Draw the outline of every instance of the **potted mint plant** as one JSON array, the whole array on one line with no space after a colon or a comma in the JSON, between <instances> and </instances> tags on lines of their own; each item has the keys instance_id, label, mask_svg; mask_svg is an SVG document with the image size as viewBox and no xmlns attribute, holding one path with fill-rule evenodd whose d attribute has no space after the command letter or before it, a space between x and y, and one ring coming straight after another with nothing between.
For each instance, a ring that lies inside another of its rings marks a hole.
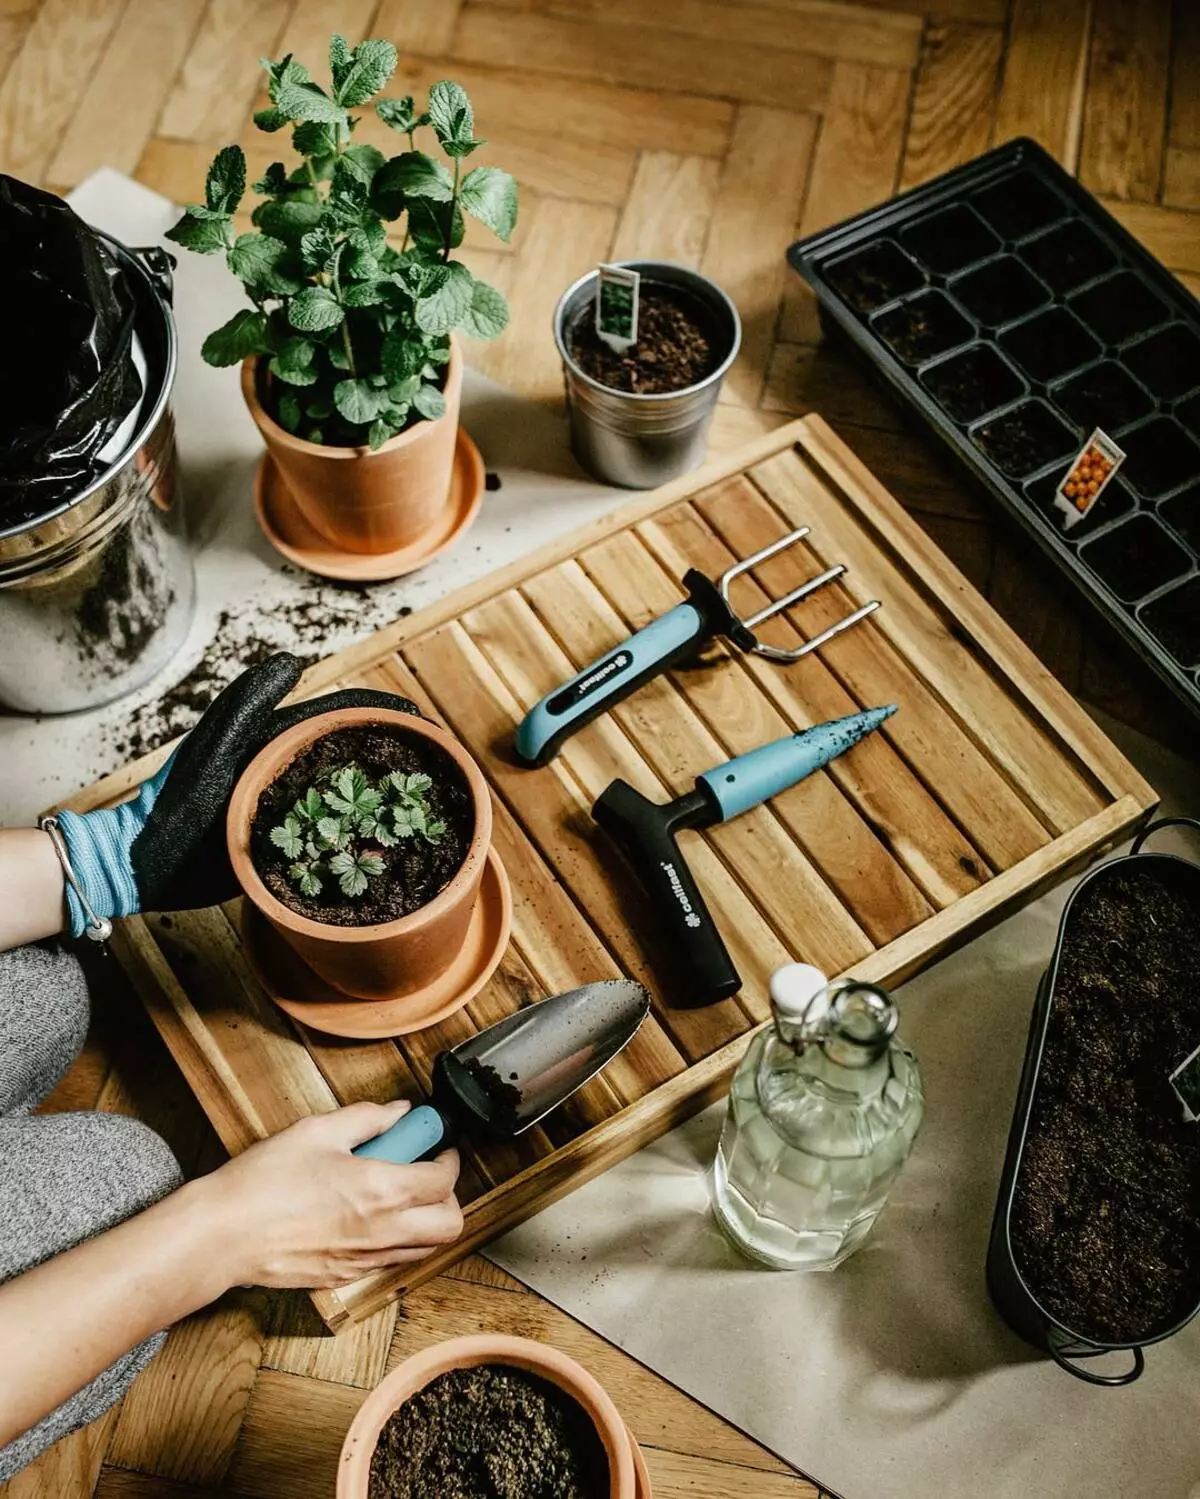
<instances>
[{"instance_id":1,"label":"potted mint plant","mask_svg":"<svg viewBox=\"0 0 1200 1499\"><path fill-rule=\"evenodd\" d=\"M377 554L408 545L437 525L447 505L457 433L462 364L456 334L495 338L509 320L506 299L455 258L468 214L506 241L517 223L517 187L511 175L493 166L464 167L479 145L471 103L458 83L435 83L423 109L411 97L375 99L396 70L397 52L388 40L365 40L353 49L337 34L329 49L330 85L323 88L293 56L266 63L270 106L255 113L256 127L271 134L288 129L299 165L273 162L251 190L259 196L250 231L238 234L233 222L246 191L245 153L235 144L219 150L208 171L203 204L190 204L168 236L189 250L223 256L251 303L205 339L201 354L210 365L242 364L244 397L293 500L309 524L336 549ZM360 119L352 111L374 99L377 116L398 134L402 148L391 158L354 135Z\"/></svg>"}]
</instances>

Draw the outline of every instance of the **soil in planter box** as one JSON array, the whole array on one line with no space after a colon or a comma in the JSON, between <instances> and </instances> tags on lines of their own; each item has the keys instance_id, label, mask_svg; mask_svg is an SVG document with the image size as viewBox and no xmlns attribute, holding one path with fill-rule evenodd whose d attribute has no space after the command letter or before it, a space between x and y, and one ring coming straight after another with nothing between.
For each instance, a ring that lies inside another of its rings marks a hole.
<instances>
[{"instance_id":1,"label":"soil in planter box","mask_svg":"<svg viewBox=\"0 0 1200 1499\"><path fill-rule=\"evenodd\" d=\"M588 376L610 389L639 394L655 394L683 390L702 381L716 369L727 350L720 338L714 317L700 300L681 289L643 280L640 287L637 342L624 353L610 348L595 331L593 306L590 301L569 330L567 343L572 357Z\"/></svg>"},{"instance_id":2,"label":"soil in planter box","mask_svg":"<svg viewBox=\"0 0 1200 1499\"><path fill-rule=\"evenodd\" d=\"M950 289L962 304L983 325L996 325L1009 322L1033 310L1049 300L1049 293L1014 256L1002 256L957 279Z\"/></svg>"},{"instance_id":3,"label":"soil in planter box","mask_svg":"<svg viewBox=\"0 0 1200 1499\"><path fill-rule=\"evenodd\" d=\"M1096 357L1101 351L1100 346L1072 315L1061 308L1055 307L1040 313L1001 334L998 341L1030 378L1039 381L1054 380Z\"/></svg>"},{"instance_id":4,"label":"soil in planter box","mask_svg":"<svg viewBox=\"0 0 1200 1499\"><path fill-rule=\"evenodd\" d=\"M383 1426L371 1463L368 1499L606 1499L611 1487L607 1455L594 1426L579 1405L557 1387L524 1370L502 1365L482 1365L446 1372L411 1397Z\"/></svg>"},{"instance_id":5,"label":"soil in planter box","mask_svg":"<svg viewBox=\"0 0 1200 1499\"><path fill-rule=\"evenodd\" d=\"M942 275L965 268L999 249L1000 241L966 205L956 204L905 229L901 237L905 247L931 271Z\"/></svg>"},{"instance_id":6,"label":"soil in planter box","mask_svg":"<svg viewBox=\"0 0 1200 1499\"><path fill-rule=\"evenodd\" d=\"M1054 192L1031 173L1019 172L976 194L972 200L973 205L1002 237L1017 240L1064 217L1066 206Z\"/></svg>"},{"instance_id":7,"label":"soil in planter box","mask_svg":"<svg viewBox=\"0 0 1200 1499\"><path fill-rule=\"evenodd\" d=\"M1140 514L1121 524L1081 549L1079 556L1124 602L1133 602L1175 578L1183 576L1190 569L1190 557L1150 515Z\"/></svg>"},{"instance_id":8,"label":"soil in planter box","mask_svg":"<svg viewBox=\"0 0 1200 1499\"><path fill-rule=\"evenodd\" d=\"M1157 326L1169 316L1168 310L1139 277L1129 271L1122 271L1074 297L1069 305L1105 344L1115 345Z\"/></svg>"},{"instance_id":9,"label":"soil in planter box","mask_svg":"<svg viewBox=\"0 0 1200 1499\"><path fill-rule=\"evenodd\" d=\"M1169 1327L1195 1304L1200 1271L1200 1126L1186 1124L1166 1077L1200 1040L1200 907L1194 885L1142 870L1099 881L1076 902L1061 957L1035 1103L1014 1195L1011 1229L1016 1264L1040 1303L1072 1331L1102 1342L1123 1344Z\"/></svg>"},{"instance_id":10,"label":"soil in planter box","mask_svg":"<svg viewBox=\"0 0 1200 1499\"><path fill-rule=\"evenodd\" d=\"M1131 491L1117 478L1110 482L1082 517L1070 524L1069 515L1055 503L1055 494L1063 474L1057 470L1026 484L1025 492L1030 501L1063 537L1074 543L1082 540L1093 532L1134 508L1135 501Z\"/></svg>"},{"instance_id":11,"label":"soil in planter box","mask_svg":"<svg viewBox=\"0 0 1200 1499\"><path fill-rule=\"evenodd\" d=\"M971 326L944 295L935 290L920 295L881 315L874 322L875 331L892 349L898 357L908 363L917 364L968 340L972 333Z\"/></svg>"},{"instance_id":12,"label":"soil in planter box","mask_svg":"<svg viewBox=\"0 0 1200 1499\"><path fill-rule=\"evenodd\" d=\"M1022 479L1057 458L1069 455L1075 443L1072 433L1039 401L1029 401L975 429L971 435L976 443L1006 475Z\"/></svg>"},{"instance_id":13,"label":"soil in planter box","mask_svg":"<svg viewBox=\"0 0 1200 1499\"><path fill-rule=\"evenodd\" d=\"M1088 433L1098 426L1111 433L1149 413L1153 406L1152 400L1120 364L1112 360L1106 360L1082 372L1051 392L1054 403L1078 426Z\"/></svg>"},{"instance_id":14,"label":"soil in planter box","mask_svg":"<svg viewBox=\"0 0 1200 1499\"><path fill-rule=\"evenodd\" d=\"M955 421L967 423L1021 396L1024 390L1023 382L994 350L985 345L977 345L926 370L921 376L922 383Z\"/></svg>"},{"instance_id":15,"label":"soil in planter box","mask_svg":"<svg viewBox=\"0 0 1200 1499\"><path fill-rule=\"evenodd\" d=\"M1123 468L1125 477L1140 493L1149 498L1157 497L1179 487L1190 479L1200 477L1200 448L1175 421L1161 416L1121 436L1120 443L1127 455Z\"/></svg>"},{"instance_id":16,"label":"soil in planter box","mask_svg":"<svg viewBox=\"0 0 1200 1499\"><path fill-rule=\"evenodd\" d=\"M1200 667L1200 577L1193 577L1181 586L1158 598L1143 610L1141 616L1143 622L1184 668Z\"/></svg>"},{"instance_id":17,"label":"soil in planter box","mask_svg":"<svg viewBox=\"0 0 1200 1499\"><path fill-rule=\"evenodd\" d=\"M832 263L824 272L826 280L837 289L845 301L858 312L866 313L922 285L925 279L915 264L890 240L879 240L845 258Z\"/></svg>"},{"instance_id":18,"label":"soil in planter box","mask_svg":"<svg viewBox=\"0 0 1200 1499\"><path fill-rule=\"evenodd\" d=\"M1200 483L1172 497L1159 508L1159 514L1195 550L1200 551Z\"/></svg>"},{"instance_id":19,"label":"soil in planter box","mask_svg":"<svg viewBox=\"0 0 1200 1499\"><path fill-rule=\"evenodd\" d=\"M1174 400L1200 385L1200 340L1195 333L1181 324L1172 324L1124 351L1125 362L1137 377L1158 397L1165 400Z\"/></svg>"},{"instance_id":20,"label":"soil in planter box","mask_svg":"<svg viewBox=\"0 0 1200 1499\"><path fill-rule=\"evenodd\" d=\"M1083 222L1075 220L1052 229L1022 247L1023 258L1056 294L1066 294L1111 269L1116 263L1112 250Z\"/></svg>"},{"instance_id":21,"label":"soil in planter box","mask_svg":"<svg viewBox=\"0 0 1200 1499\"><path fill-rule=\"evenodd\" d=\"M254 866L272 894L293 911L326 925L359 926L395 921L429 903L445 887L464 861L475 827L469 787L457 766L437 745L382 725L346 728L330 734L300 754L264 792L259 801L251 831L250 851ZM365 844L384 859L384 872L371 878L367 891L356 899L343 895L333 878L326 878L319 896L303 897L287 875L292 860L270 841L270 829L280 824L307 788L337 768L354 763L375 781L392 771L427 774L433 779L427 795L430 819L443 819L447 829L435 845L417 836L400 840L391 849Z\"/></svg>"}]
</instances>

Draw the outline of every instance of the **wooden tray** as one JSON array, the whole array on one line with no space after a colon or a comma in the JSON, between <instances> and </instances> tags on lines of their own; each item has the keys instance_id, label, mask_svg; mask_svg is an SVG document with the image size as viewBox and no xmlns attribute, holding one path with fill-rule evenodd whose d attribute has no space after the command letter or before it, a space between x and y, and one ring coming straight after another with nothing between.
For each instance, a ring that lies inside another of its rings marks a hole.
<instances>
[{"instance_id":1,"label":"wooden tray","mask_svg":"<svg viewBox=\"0 0 1200 1499\"><path fill-rule=\"evenodd\" d=\"M1086 862L1135 826L1155 804L1155 793L822 419L806 417L315 665L302 682L303 695L357 683L403 692L450 726L481 762L495 792L496 842L514 889L513 941L498 974L463 1013L401 1042L338 1043L290 1022L261 993L240 947L237 906L126 921L111 944L222 1140L232 1153L308 1114L353 1101L420 1095L438 1051L523 1004L582 982L627 973L651 987L656 1009L629 1048L565 1108L520 1143L468 1149L462 1183L467 1229L461 1241L411 1270L373 1274L313 1300L330 1328L364 1316L640 1147L721 1094L751 1032L767 1018L769 973L793 957L893 984ZM687 842L687 854L746 983L739 996L703 1011L669 1007L675 969L629 874L590 821L590 804L616 774L659 799L689 789L700 770L795 728L892 700L901 708L880 733L768 805ZM712 575L801 522L812 535L739 583L733 601L743 614L837 561L848 575L763 631L777 645L793 644L873 596L884 606L864 623L792 667L714 648L707 663L656 681L571 740L549 768L524 771L509 756L514 724L543 693L681 597L680 576L692 564ZM115 801L162 760L162 752L102 781L70 803L79 810Z\"/></svg>"}]
</instances>

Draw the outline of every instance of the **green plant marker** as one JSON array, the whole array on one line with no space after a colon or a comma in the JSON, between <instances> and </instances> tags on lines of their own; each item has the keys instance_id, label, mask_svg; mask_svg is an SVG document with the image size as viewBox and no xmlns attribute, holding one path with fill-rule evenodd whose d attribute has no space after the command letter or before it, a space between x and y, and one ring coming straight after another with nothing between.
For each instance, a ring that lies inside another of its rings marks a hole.
<instances>
[{"instance_id":1,"label":"green plant marker","mask_svg":"<svg viewBox=\"0 0 1200 1499\"><path fill-rule=\"evenodd\" d=\"M1200 1047L1197 1047L1189 1056L1170 1076L1170 1083L1183 1106L1185 1121L1190 1122L1200 1122Z\"/></svg>"},{"instance_id":2,"label":"green plant marker","mask_svg":"<svg viewBox=\"0 0 1200 1499\"><path fill-rule=\"evenodd\" d=\"M637 343L640 273L624 267L602 264L597 267L597 289L595 307L595 328L600 339L617 352L624 352Z\"/></svg>"}]
</instances>

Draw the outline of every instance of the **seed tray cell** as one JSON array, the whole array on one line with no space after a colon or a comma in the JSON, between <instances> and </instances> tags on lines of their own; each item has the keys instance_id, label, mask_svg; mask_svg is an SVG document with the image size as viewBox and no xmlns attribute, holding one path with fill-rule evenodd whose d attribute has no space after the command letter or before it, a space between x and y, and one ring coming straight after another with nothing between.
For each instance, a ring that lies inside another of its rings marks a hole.
<instances>
[{"instance_id":1,"label":"seed tray cell","mask_svg":"<svg viewBox=\"0 0 1200 1499\"><path fill-rule=\"evenodd\" d=\"M1011 322L1050 301L1050 294L1044 285L1024 267L1015 256L1007 255L998 258L956 279L950 286L951 292L982 325L995 326Z\"/></svg>"},{"instance_id":2,"label":"seed tray cell","mask_svg":"<svg viewBox=\"0 0 1200 1499\"><path fill-rule=\"evenodd\" d=\"M1078 427L1091 430L1098 426L1111 434L1151 413L1154 401L1121 364L1113 360L1105 360L1086 369L1057 386L1050 393L1054 404Z\"/></svg>"},{"instance_id":3,"label":"seed tray cell","mask_svg":"<svg viewBox=\"0 0 1200 1499\"><path fill-rule=\"evenodd\" d=\"M1182 323L1175 323L1130 346L1124 353L1125 363L1153 394L1163 400L1175 400L1200 386L1200 337Z\"/></svg>"},{"instance_id":4,"label":"seed tray cell","mask_svg":"<svg viewBox=\"0 0 1200 1499\"><path fill-rule=\"evenodd\" d=\"M966 205L959 204L917 223L902 234L901 241L905 248L931 272L944 275L963 269L993 254L1002 248L1001 239Z\"/></svg>"},{"instance_id":5,"label":"seed tray cell","mask_svg":"<svg viewBox=\"0 0 1200 1499\"><path fill-rule=\"evenodd\" d=\"M929 290L875 317L872 324L876 332L901 360L908 364L919 365L970 340L974 335L974 329L945 294L936 290Z\"/></svg>"},{"instance_id":6,"label":"seed tray cell","mask_svg":"<svg viewBox=\"0 0 1200 1499\"><path fill-rule=\"evenodd\" d=\"M1199 717L1200 665L1181 644L1177 611L1200 604L1200 512L1200 305L1125 228L1033 141L1017 139L880 207L793 245L788 259L816 290L824 323L842 333ZM1096 426L1108 433L1129 456L1087 515L1072 520L1053 504L1056 487ZM832 268L885 243L922 282L866 313L849 303L836 284ZM1160 590L1174 602L1156 608Z\"/></svg>"},{"instance_id":7,"label":"seed tray cell","mask_svg":"<svg viewBox=\"0 0 1200 1499\"><path fill-rule=\"evenodd\" d=\"M1072 314L1061 307L1055 306L1009 329L1000 335L999 342L1030 378L1039 382L1051 381L1067 374L1092 360L1101 353L1101 346Z\"/></svg>"},{"instance_id":8,"label":"seed tray cell","mask_svg":"<svg viewBox=\"0 0 1200 1499\"><path fill-rule=\"evenodd\" d=\"M1131 271L1122 271L1093 285L1072 298L1070 304L1073 310L1104 344L1115 346L1161 325L1170 315L1168 308L1150 289L1142 278Z\"/></svg>"},{"instance_id":9,"label":"seed tray cell","mask_svg":"<svg viewBox=\"0 0 1200 1499\"><path fill-rule=\"evenodd\" d=\"M868 313L924 285L925 278L919 267L890 240L880 240L829 267L829 279L839 290L850 306L860 313Z\"/></svg>"},{"instance_id":10,"label":"seed tray cell","mask_svg":"<svg viewBox=\"0 0 1200 1499\"><path fill-rule=\"evenodd\" d=\"M1184 668L1200 667L1200 577L1194 576L1182 584L1145 606L1140 615L1142 622Z\"/></svg>"},{"instance_id":11,"label":"seed tray cell","mask_svg":"<svg viewBox=\"0 0 1200 1499\"><path fill-rule=\"evenodd\" d=\"M1040 235L1022 246L1023 258L1056 295L1066 295L1114 268L1117 263L1116 255L1111 247L1079 219L1073 219Z\"/></svg>"},{"instance_id":12,"label":"seed tray cell","mask_svg":"<svg viewBox=\"0 0 1200 1499\"><path fill-rule=\"evenodd\" d=\"M1107 531L1080 549L1079 557L1125 603L1134 603L1175 579L1183 577L1191 569L1191 560L1184 548L1174 541L1160 524L1148 514L1139 514Z\"/></svg>"}]
</instances>

